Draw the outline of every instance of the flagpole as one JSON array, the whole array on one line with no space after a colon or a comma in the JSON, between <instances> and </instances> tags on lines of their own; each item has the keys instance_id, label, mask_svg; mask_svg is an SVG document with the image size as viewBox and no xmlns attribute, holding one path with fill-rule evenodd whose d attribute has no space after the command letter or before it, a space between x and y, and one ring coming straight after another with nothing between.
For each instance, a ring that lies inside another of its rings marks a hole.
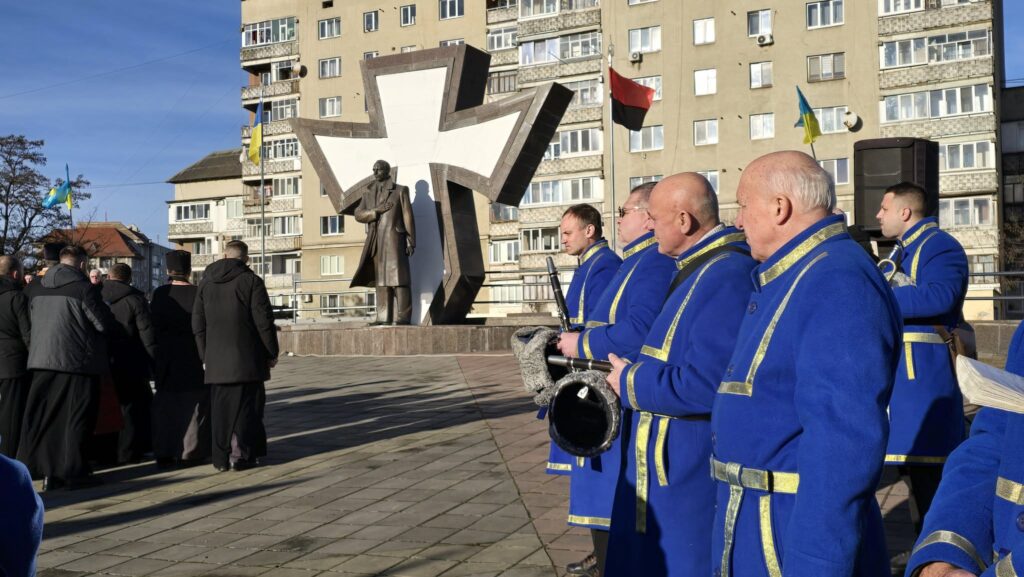
<instances>
[{"instance_id":1,"label":"flagpole","mask_svg":"<svg viewBox=\"0 0 1024 577\"><path fill-rule=\"evenodd\" d=\"M260 192L261 216L260 223L261 255L260 275L262 279L266 277L266 246L265 209L266 205L265 200L265 186L264 181L265 177L264 170L264 156L262 150L263 146L262 137L262 127L261 134L259 156L260 182L259 186ZM264 89L261 82L259 113L262 113L263 105L263 93ZM262 123L262 118L257 118L255 123Z\"/></svg>"},{"instance_id":2,"label":"flagpole","mask_svg":"<svg viewBox=\"0 0 1024 577\"><path fill-rule=\"evenodd\" d=\"M816 162L817 160L816 153L815 151L814 144L812 141L810 144L812 155L812 156Z\"/></svg>"},{"instance_id":3,"label":"flagpole","mask_svg":"<svg viewBox=\"0 0 1024 577\"><path fill-rule=\"evenodd\" d=\"M615 220L615 211L617 207L616 198L616 172L615 143L613 113L613 99L611 95L611 83L610 78L607 84L608 106L608 134L610 157L610 174L612 210L611 234L612 238L611 248L613 250L617 249L617 228ZM614 44L609 44L607 57L609 70L611 69Z\"/></svg>"}]
</instances>

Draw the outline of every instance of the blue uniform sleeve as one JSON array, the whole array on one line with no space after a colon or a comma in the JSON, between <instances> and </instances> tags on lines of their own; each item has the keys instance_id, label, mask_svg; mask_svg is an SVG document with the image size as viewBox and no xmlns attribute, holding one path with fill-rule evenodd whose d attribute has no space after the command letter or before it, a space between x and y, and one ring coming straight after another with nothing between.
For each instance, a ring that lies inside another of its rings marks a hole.
<instances>
[{"instance_id":1,"label":"blue uniform sleeve","mask_svg":"<svg viewBox=\"0 0 1024 577\"><path fill-rule=\"evenodd\" d=\"M708 275L697 282L684 314L692 320L677 329L682 331L671 345L672 352L681 351L681 356L671 355L667 363L646 357L622 373L620 384L623 404L629 408L676 417L710 414L716 391L732 354L750 294L749 271L751 267L740 264L740 257L731 256L724 262L713 265ZM663 312L674 316L677 310ZM743 259L751 265L753 261ZM685 284L676 290L686 288Z\"/></svg>"},{"instance_id":2,"label":"blue uniform sleeve","mask_svg":"<svg viewBox=\"0 0 1024 577\"><path fill-rule=\"evenodd\" d=\"M795 412L802 428L797 455L799 486L783 542L785 575L823 577L848 577L854 567L866 525L870 522L888 436L887 406L898 361L899 318L887 289L864 272L838 274L823 268L794 295L794 303L802 303L793 313L801 327L789 335L780 332L775 338L799 338L795 361L798 368L794 396Z\"/></svg>"},{"instance_id":3,"label":"blue uniform sleeve","mask_svg":"<svg viewBox=\"0 0 1024 577\"><path fill-rule=\"evenodd\" d=\"M596 263L587 280L585 287L585 292L583 317L586 321L594 317L598 304L602 301L602 296L614 277L622 260L615 258L610 258L615 255L602 255L601 259Z\"/></svg>"},{"instance_id":4,"label":"blue uniform sleeve","mask_svg":"<svg viewBox=\"0 0 1024 577\"><path fill-rule=\"evenodd\" d=\"M945 315L959 306L966 290L968 274L968 267L966 255L962 247L953 239L941 233L936 233L935 237L926 238L919 249L920 253L917 264L916 286L897 287L893 289L895 295L904 319L910 319L934 317Z\"/></svg>"},{"instance_id":5,"label":"blue uniform sleeve","mask_svg":"<svg viewBox=\"0 0 1024 577\"><path fill-rule=\"evenodd\" d=\"M14 576L35 575L36 555L42 539L43 523L43 505L39 496L34 490L28 470L19 462L0 456L0 494L4 494L0 501L0 519L4 520L4 536L0 541L0 574Z\"/></svg>"}]
</instances>

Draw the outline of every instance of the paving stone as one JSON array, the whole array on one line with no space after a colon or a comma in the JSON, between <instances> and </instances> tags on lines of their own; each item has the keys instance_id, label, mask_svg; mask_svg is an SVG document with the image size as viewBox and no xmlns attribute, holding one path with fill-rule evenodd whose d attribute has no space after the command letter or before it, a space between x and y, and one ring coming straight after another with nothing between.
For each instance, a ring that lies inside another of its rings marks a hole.
<instances>
[{"instance_id":1,"label":"paving stone","mask_svg":"<svg viewBox=\"0 0 1024 577\"><path fill-rule=\"evenodd\" d=\"M115 566L104 569L104 573L115 575L138 576L148 575L172 565L172 563L167 561L145 558L136 558Z\"/></svg>"},{"instance_id":2,"label":"paving stone","mask_svg":"<svg viewBox=\"0 0 1024 577\"><path fill-rule=\"evenodd\" d=\"M402 562L400 558L370 555L358 555L332 568L332 571L346 573L359 573L376 574L384 571Z\"/></svg>"}]
</instances>

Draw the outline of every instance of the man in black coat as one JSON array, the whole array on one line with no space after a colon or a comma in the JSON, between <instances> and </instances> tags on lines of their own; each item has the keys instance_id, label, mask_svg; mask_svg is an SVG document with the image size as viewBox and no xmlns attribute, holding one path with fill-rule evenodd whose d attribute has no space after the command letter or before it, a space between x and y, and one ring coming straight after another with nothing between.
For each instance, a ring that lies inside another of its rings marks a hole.
<instances>
[{"instance_id":1,"label":"man in black coat","mask_svg":"<svg viewBox=\"0 0 1024 577\"><path fill-rule=\"evenodd\" d=\"M16 454L20 436L20 429L30 382L27 366L28 349L30 344L31 323L27 298L22 292L23 269L19 260L12 256L0 256L0 454L13 458Z\"/></svg>"},{"instance_id":2,"label":"man in black coat","mask_svg":"<svg viewBox=\"0 0 1024 577\"><path fill-rule=\"evenodd\" d=\"M87 259L85 251L75 245L60 250L60 264L50 268L41 280L33 284L29 306L33 329L28 358L28 368L33 371L17 458L27 466L34 477L45 476L44 491L66 484L70 489L93 485L100 481L92 476L83 450L94 429L98 409L99 377L108 367L106 334L116 323L101 297L99 287L91 284L83 271Z\"/></svg>"},{"instance_id":3,"label":"man in black coat","mask_svg":"<svg viewBox=\"0 0 1024 577\"><path fill-rule=\"evenodd\" d=\"M103 281L101 294L117 322L109 338L111 365L111 372L121 409L124 425L119 435L117 457L118 463L139 462L151 448L151 408L153 395L149 384L151 367L156 356L156 340L150 316L149 306L143 293L130 285L133 270L127 264L119 263L110 267L107 280Z\"/></svg>"},{"instance_id":4,"label":"man in black coat","mask_svg":"<svg viewBox=\"0 0 1024 577\"><path fill-rule=\"evenodd\" d=\"M207 267L193 307L192 326L199 354L205 363L205 383L212 385L212 454L214 466L221 471L230 469L243 470L258 464L258 458L266 454L266 435L262 420L265 397L264 382L270 378L270 369L276 365L279 349L270 301L264 283L246 264L248 260L248 246L240 240L227 243L224 258Z\"/></svg>"}]
</instances>

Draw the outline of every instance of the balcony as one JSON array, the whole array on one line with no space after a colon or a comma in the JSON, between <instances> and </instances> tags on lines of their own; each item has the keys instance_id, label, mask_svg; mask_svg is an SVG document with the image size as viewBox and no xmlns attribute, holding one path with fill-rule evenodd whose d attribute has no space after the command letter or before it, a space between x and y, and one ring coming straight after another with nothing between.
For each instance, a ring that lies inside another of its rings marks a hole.
<instances>
[{"instance_id":1,"label":"balcony","mask_svg":"<svg viewBox=\"0 0 1024 577\"><path fill-rule=\"evenodd\" d=\"M984 170L980 171L953 172L940 174L940 190L942 195L953 194L993 192L998 191L998 180L996 170Z\"/></svg>"},{"instance_id":2,"label":"balcony","mask_svg":"<svg viewBox=\"0 0 1024 577\"><path fill-rule=\"evenodd\" d=\"M994 73L993 66L993 61L991 57L981 57L972 59L885 70L880 72L880 89L884 90L935 84L951 81L965 80L992 77Z\"/></svg>"},{"instance_id":3,"label":"balcony","mask_svg":"<svg viewBox=\"0 0 1024 577\"><path fill-rule=\"evenodd\" d=\"M564 10L554 16L533 18L520 20L518 26L518 37L521 41L535 36L548 35L562 31L601 26L601 12L600 7L588 7L577 10Z\"/></svg>"},{"instance_id":4,"label":"balcony","mask_svg":"<svg viewBox=\"0 0 1024 577\"><path fill-rule=\"evenodd\" d=\"M302 208L301 196L294 196L279 198L275 198L268 196L266 199L266 212L273 213L301 210ZM243 203L243 214L248 215L260 213L260 199L258 195L254 194L246 197Z\"/></svg>"},{"instance_id":5,"label":"balcony","mask_svg":"<svg viewBox=\"0 0 1024 577\"><path fill-rule=\"evenodd\" d=\"M269 160L264 162L264 174L269 175L293 172L301 170L301 161L298 157L278 160ZM259 177L260 173L260 167L246 159L242 166L243 170L243 177Z\"/></svg>"},{"instance_id":6,"label":"balcony","mask_svg":"<svg viewBox=\"0 0 1024 577\"><path fill-rule=\"evenodd\" d=\"M911 33L952 26L961 27L973 23L991 21L993 8L991 1L981 1L968 4L946 7L942 7L892 16L880 16L878 22L878 34L883 37L893 35Z\"/></svg>"},{"instance_id":7,"label":"balcony","mask_svg":"<svg viewBox=\"0 0 1024 577\"><path fill-rule=\"evenodd\" d=\"M244 104L252 104L259 101L261 90L264 98L298 94L299 92L299 83L297 79L274 82L269 85L246 86L241 88L241 98Z\"/></svg>"},{"instance_id":8,"label":"balcony","mask_svg":"<svg viewBox=\"0 0 1024 577\"><path fill-rule=\"evenodd\" d=\"M200 254L202 255L192 254L191 259L191 264L193 269L198 269L207 267L217 260L218 255L210 254Z\"/></svg>"},{"instance_id":9,"label":"balcony","mask_svg":"<svg viewBox=\"0 0 1024 577\"><path fill-rule=\"evenodd\" d=\"M518 17L518 5L514 5L506 7L492 8L487 10L486 19L486 24L489 25L510 21L515 21Z\"/></svg>"},{"instance_id":10,"label":"balcony","mask_svg":"<svg viewBox=\"0 0 1024 577\"><path fill-rule=\"evenodd\" d=\"M577 107L568 109L561 119L561 125L591 121L597 121L602 120L604 108L600 104L584 107Z\"/></svg>"},{"instance_id":11,"label":"balcony","mask_svg":"<svg viewBox=\"0 0 1024 577\"><path fill-rule=\"evenodd\" d=\"M168 225L168 238L192 238L200 235L213 234L218 231L214 231L214 223L212 219L207 220L186 222L173 222Z\"/></svg>"},{"instance_id":12,"label":"balcony","mask_svg":"<svg viewBox=\"0 0 1024 577\"><path fill-rule=\"evenodd\" d=\"M292 289L294 286L294 282L301 279L301 274L295 273L289 274L270 274L265 276L263 280L267 289Z\"/></svg>"},{"instance_id":13,"label":"balcony","mask_svg":"<svg viewBox=\"0 0 1024 577\"><path fill-rule=\"evenodd\" d=\"M519 222L522 226L531 225L544 225L557 226L560 221L565 210L570 204L574 204L578 201L567 201L563 204L558 204L540 205L535 208L527 205L520 208L520 215Z\"/></svg>"},{"instance_id":14,"label":"balcony","mask_svg":"<svg viewBox=\"0 0 1024 577\"><path fill-rule=\"evenodd\" d=\"M602 170L602 155L596 154L597 155L581 156L555 159L542 161L535 174L538 176L563 174L569 173L598 170Z\"/></svg>"},{"instance_id":15,"label":"balcony","mask_svg":"<svg viewBox=\"0 0 1024 577\"><path fill-rule=\"evenodd\" d=\"M602 55L595 55L584 59L520 67L518 82L521 85L555 80L562 77L600 72L602 68Z\"/></svg>"},{"instance_id":16,"label":"balcony","mask_svg":"<svg viewBox=\"0 0 1024 577\"><path fill-rule=\"evenodd\" d=\"M288 120L279 120L277 121L268 122L263 125L263 130L262 134L263 138L271 136L286 134L293 134L291 126ZM252 126L241 126L241 138L244 140L251 138Z\"/></svg>"},{"instance_id":17,"label":"balcony","mask_svg":"<svg viewBox=\"0 0 1024 577\"><path fill-rule=\"evenodd\" d=\"M243 67L255 65L264 62L268 62L273 58L296 57L299 55L299 42L295 40L290 41L251 47L241 49L240 59Z\"/></svg>"},{"instance_id":18,"label":"balcony","mask_svg":"<svg viewBox=\"0 0 1024 577\"><path fill-rule=\"evenodd\" d=\"M299 250L302 248L302 235L286 236L276 236L268 235L266 238L266 252L281 252ZM251 255L258 254L261 252L261 242L259 236L248 236L248 234L243 238L248 246Z\"/></svg>"},{"instance_id":19,"label":"balcony","mask_svg":"<svg viewBox=\"0 0 1024 577\"><path fill-rule=\"evenodd\" d=\"M959 135L994 133L996 129L995 115L991 112L923 120L885 124L881 125L879 136L883 138L900 137L910 137L931 139Z\"/></svg>"},{"instance_id":20,"label":"balcony","mask_svg":"<svg viewBox=\"0 0 1024 577\"><path fill-rule=\"evenodd\" d=\"M519 54L517 49L514 48L510 49L505 49L491 53L491 58L490 67L498 66L518 64L518 60Z\"/></svg>"}]
</instances>

